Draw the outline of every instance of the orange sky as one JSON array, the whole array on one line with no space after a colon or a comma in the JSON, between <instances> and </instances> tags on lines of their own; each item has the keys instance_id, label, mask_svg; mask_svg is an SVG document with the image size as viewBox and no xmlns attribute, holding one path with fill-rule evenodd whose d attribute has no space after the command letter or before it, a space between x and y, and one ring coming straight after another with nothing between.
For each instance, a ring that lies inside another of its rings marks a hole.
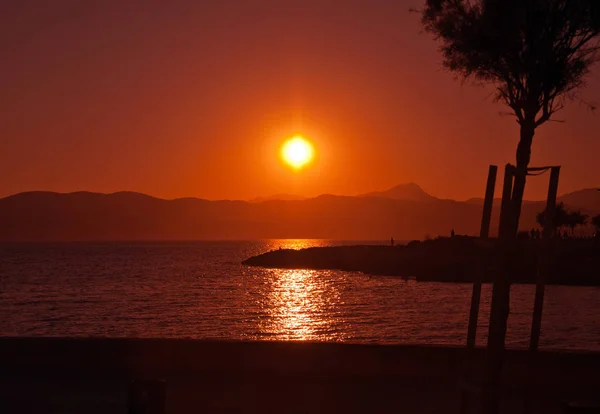
<instances>
[{"instance_id":1,"label":"orange sky","mask_svg":"<svg viewBox=\"0 0 600 414\"><path fill-rule=\"evenodd\" d=\"M419 16L408 11L411 6L419 7L423 0L345 0L320 0L134 1L89 1L71 0L14 2L2 5L0 94L0 196L31 190L114 192L127 189L167 198L193 196L214 199L245 199L277 193L312 195L327 193L352 195L413 181L437 197L464 199L483 194L488 164L502 165L513 160L519 131L513 117L498 115L506 109L489 99L490 89L464 85L442 70L435 43L419 29ZM599 116L577 102L558 116L567 123L549 123L538 130L534 143L532 164L563 164L560 193L600 185ZM315 143L319 156L313 166L298 173L281 165L277 152L282 139L300 132ZM581 97L597 104L600 100L599 71L594 71ZM547 177L530 180L526 198L544 198Z\"/></svg>"}]
</instances>

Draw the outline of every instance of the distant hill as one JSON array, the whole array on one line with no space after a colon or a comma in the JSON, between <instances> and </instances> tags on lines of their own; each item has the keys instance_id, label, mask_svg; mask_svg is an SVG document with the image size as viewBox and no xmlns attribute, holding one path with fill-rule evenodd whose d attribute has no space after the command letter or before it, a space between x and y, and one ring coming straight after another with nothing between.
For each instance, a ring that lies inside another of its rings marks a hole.
<instances>
[{"instance_id":1,"label":"distant hill","mask_svg":"<svg viewBox=\"0 0 600 414\"><path fill-rule=\"evenodd\" d=\"M437 198L432 196L427 193L418 185L414 183L409 183L405 184L401 184L384 191L372 192L360 195L358 197L378 197L401 200L422 201L430 201L437 200Z\"/></svg>"},{"instance_id":2,"label":"distant hill","mask_svg":"<svg viewBox=\"0 0 600 414\"><path fill-rule=\"evenodd\" d=\"M253 199L249 200L249 202L254 203L258 203L267 201L282 200L286 201L299 200L305 200L307 197L291 194L276 194L271 196L263 197L257 197Z\"/></svg>"},{"instance_id":3,"label":"distant hill","mask_svg":"<svg viewBox=\"0 0 600 414\"><path fill-rule=\"evenodd\" d=\"M592 212L600 212L600 192L596 189L584 189L558 196L556 201L562 202L571 209L579 209ZM471 198L464 203L480 205L483 204L483 198ZM530 201L524 200L523 204L538 203L545 204L545 200L541 201ZM501 201L499 198L494 200L494 206L499 205Z\"/></svg>"},{"instance_id":4,"label":"distant hill","mask_svg":"<svg viewBox=\"0 0 600 414\"><path fill-rule=\"evenodd\" d=\"M558 200L564 202L564 204L572 208L579 208L596 212L600 211L600 192L596 189L585 189L566 194L559 197L558 196Z\"/></svg>"},{"instance_id":5,"label":"distant hill","mask_svg":"<svg viewBox=\"0 0 600 414\"><path fill-rule=\"evenodd\" d=\"M407 186L411 190L403 195L414 199L374 196L347 197L327 195L301 200L271 200L260 202L230 201L211 201L194 198L165 200L138 193L125 192L109 194L82 192L66 194L47 192L28 192L0 199L0 241L82 241L127 240L263 239L272 238L319 238L361 240L370 239L420 239L425 237L448 234L453 227L458 234L477 235L479 231L482 209L481 203L444 200L422 194L412 186ZM535 215L544 208L544 202L526 202L523 207L521 227L528 230L535 225ZM575 192L562 197L587 203L582 209L586 214L599 214L600 208L588 209L597 201L593 193ZM492 221L492 235L497 231L499 208L494 207ZM381 192L398 196L402 191Z\"/></svg>"}]
</instances>

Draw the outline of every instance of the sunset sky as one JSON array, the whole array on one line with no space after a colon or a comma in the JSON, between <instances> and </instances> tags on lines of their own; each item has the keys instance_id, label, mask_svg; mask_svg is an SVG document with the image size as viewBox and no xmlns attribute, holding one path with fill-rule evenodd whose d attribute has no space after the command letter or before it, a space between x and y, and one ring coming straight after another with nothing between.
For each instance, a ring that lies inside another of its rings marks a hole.
<instances>
[{"instance_id":1,"label":"sunset sky","mask_svg":"<svg viewBox=\"0 0 600 414\"><path fill-rule=\"evenodd\" d=\"M519 130L513 117L500 115L506 109L490 97L492 89L463 84L442 69L435 42L420 29L419 15L408 10L423 4L423 0L224 0L218 1L174 0L83 1L79 0L7 0L0 4L0 197L29 190L114 192L127 189L166 198L191 196L212 199L247 199L281 192L311 196L326 193L352 195L387 188L404 182L415 182L437 197L464 199L483 195L488 165L513 162ZM600 185L600 116L576 101L556 117L567 122L541 126L534 140L532 165L562 164L560 193ZM317 156L309 167L297 171L283 164L278 155L283 140L299 133L313 142ZM600 70L594 70L581 97L587 101L600 104ZM529 180L526 198L545 198L547 176Z\"/></svg>"}]
</instances>

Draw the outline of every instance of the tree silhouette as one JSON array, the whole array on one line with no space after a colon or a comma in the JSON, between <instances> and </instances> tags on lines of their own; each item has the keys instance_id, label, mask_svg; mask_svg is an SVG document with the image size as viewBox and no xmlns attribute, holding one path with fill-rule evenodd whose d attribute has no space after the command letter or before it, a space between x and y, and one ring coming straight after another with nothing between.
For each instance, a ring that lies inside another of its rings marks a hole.
<instances>
[{"instance_id":1,"label":"tree silhouette","mask_svg":"<svg viewBox=\"0 0 600 414\"><path fill-rule=\"evenodd\" d=\"M587 215L583 214L579 211L571 211L573 212L569 212L567 219L567 226L571 229L571 233L572 237L574 235L574 231L577 226L583 226L586 224L588 217Z\"/></svg>"},{"instance_id":2,"label":"tree silhouette","mask_svg":"<svg viewBox=\"0 0 600 414\"><path fill-rule=\"evenodd\" d=\"M552 225L552 233L554 234L563 227L568 225L569 217L569 213L565 207L564 203L560 202L556 206L555 212ZM536 222L544 229L546 225L546 208L543 211L537 214L536 218Z\"/></svg>"},{"instance_id":3,"label":"tree silhouette","mask_svg":"<svg viewBox=\"0 0 600 414\"><path fill-rule=\"evenodd\" d=\"M445 67L463 78L480 83L491 84L496 87L496 99L507 105L520 126L520 137L516 153L516 173L512 197L513 217L511 224L511 234L516 235L526 178L526 170L530 161L532 143L536 128L551 120L554 114L563 108L565 101L576 97L575 92L584 82L584 78L592 64L597 61L598 37L600 30L600 1L596 0L427 0L421 16L423 27L441 43L440 49Z\"/></svg>"},{"instance_id":4,"label":"tree silhouette","mask_svg":"<svg viewBox=\"0 0 600 414\"><path fill-rule=\"evenodd\" d=\"M537 128L550 120L563 106L566 100L575 98L575 91L582 85L591 65L596 62L600 29L600 0L426 0L421 17L425 30L433 34L439 43L445 67L464 79L496 86L496 99L506 104L520 125L520 136L516 152L516 167L508 227L504 230L510 238L516 236L534 134ZM503 355L510 304L509 268L504 276L496 281L493 288L488 345L488 385L484 400L484 409L490 413L498 413L498 399L494 391L500 383Z\"/></svg>"},{"instance_id":5,"label":"tree silhouette","mask_svg":"<svg viewBox=\"0 0 600 414\"><path fill-rule=\"evenodd\" d=\"M574 230L577 226L582 226L586 224L588 217L587 215L583 214L579 211L568 211L562 202L557 204L553 220L552 227L553 233L559 230L563 227L567 227L571 229L571 233L573 236ZM546 223L546 208L543 211L537 214L536 221L540 226L545 227Z\"/></svg>"},{"instance_id":6,"label":"tree silhouette","mask_svg":"<svg viewBox=\"0 0 600 414\"><path fill-rule=\"evenodd\" d=\"M600 233L600 214L595 216L591 218L591 222L592 224L595 228L597 233Z\"/></svg>"}]
</instances>

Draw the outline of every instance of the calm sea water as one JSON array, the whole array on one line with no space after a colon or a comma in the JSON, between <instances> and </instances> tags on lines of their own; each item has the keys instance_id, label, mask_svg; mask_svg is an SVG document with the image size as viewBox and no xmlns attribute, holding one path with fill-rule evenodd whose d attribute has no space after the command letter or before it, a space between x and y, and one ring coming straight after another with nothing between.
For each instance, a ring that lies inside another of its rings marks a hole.
<instances>
[{"instance_id":1,"label":"calm sea water","mask_svg":"<svg viewBox=\"0 0 600 414\"><path fill-rule=\"evenodd\" d=\"M0 336L158 337L223 339L341 341L367 343L463 344L466 336L471 287L467 284L419 283L395 277L370 277L362 274L335 271L287 270L251 268L239 264L246 257L280 247L288 248L357 243L316 240L272 240L268 241L164 243L0 244ZM600 350L600 288L547 287L541 343L543 348ZM531 321L534 286L513 286L508 341L512 348L526 348ZM478 333L478 344L485 344L489 314L490 286L484 286Z\"/></svg>"}]
</instances>

